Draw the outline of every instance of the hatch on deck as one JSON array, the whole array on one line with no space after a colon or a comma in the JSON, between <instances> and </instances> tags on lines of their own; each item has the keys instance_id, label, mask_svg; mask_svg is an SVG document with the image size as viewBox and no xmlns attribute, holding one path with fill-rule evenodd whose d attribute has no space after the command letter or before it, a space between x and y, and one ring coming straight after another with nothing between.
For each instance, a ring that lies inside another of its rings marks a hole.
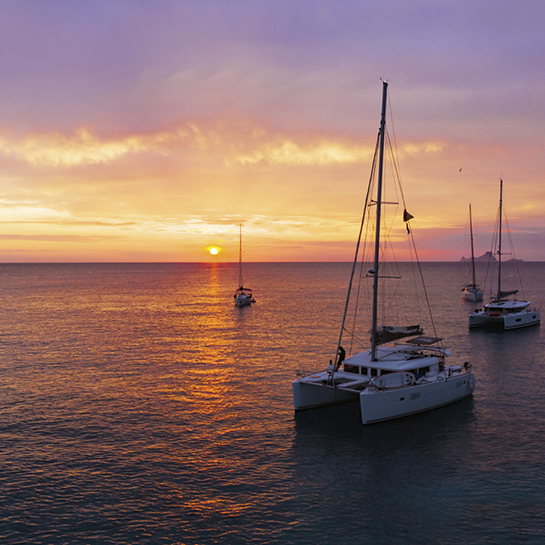
<instances>
[{"instance_id":1,"label":"hatch on deck","mask_svg":"<svg viewBox=\"0 0 545 545\"><path fill-rule=\"evenodd\" d=\"M436 343L442 340L441 338L428 336L423 336L412 339L404 341L408 344L419 345L431 345Z\"/></svg>"}]
</instances>

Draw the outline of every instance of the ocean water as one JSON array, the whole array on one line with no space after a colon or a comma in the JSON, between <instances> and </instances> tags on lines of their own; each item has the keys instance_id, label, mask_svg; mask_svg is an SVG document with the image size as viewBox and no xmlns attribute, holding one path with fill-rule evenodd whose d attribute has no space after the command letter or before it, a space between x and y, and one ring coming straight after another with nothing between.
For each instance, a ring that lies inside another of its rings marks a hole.
<instances>
[{"instance_id":1,"label":"ocean water","mask_svg":"<svg viewBox=\"0 0 545 545\"><path fill-rule=\"evenodd\" d=\"M463 302L460 293L468 274L462 263L424 263L423 268L438 333L452 353L449 363L471 361L478 385L473 397L436 411L381 424L363 427L354 404L293 414L291 387L297 369L321 369L333 358L351 264L246 264L245 279L258 301L250 307L235 308L232 298L239 277L236 264L50 264L0 265L1 316L0 350L0 543L11 544L237 544L256 543L315 544L545 544L545 343L540 326L506 333L467 330L467 313L479 304ZM540 307L545 297L545 263L522 263L521 270L526 296Z\"/></svg>"}]
</instances>

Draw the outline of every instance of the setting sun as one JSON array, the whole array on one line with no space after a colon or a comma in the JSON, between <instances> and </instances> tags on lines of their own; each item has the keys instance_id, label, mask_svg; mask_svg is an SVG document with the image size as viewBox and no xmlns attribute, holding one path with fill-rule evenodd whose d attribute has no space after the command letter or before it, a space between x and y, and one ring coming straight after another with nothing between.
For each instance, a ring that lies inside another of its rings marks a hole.
<instances>
[{"instance_id":1,"label":"setting sun","mask_svg":"<svg viewBox=\"0 0 545 545\"><path fill-rule=\"evenodd\" d=\"M218 249L216 247L212 247L210 250L210 254L213 255L217 255L218 253Z\"/></svg>"}]
</instances>

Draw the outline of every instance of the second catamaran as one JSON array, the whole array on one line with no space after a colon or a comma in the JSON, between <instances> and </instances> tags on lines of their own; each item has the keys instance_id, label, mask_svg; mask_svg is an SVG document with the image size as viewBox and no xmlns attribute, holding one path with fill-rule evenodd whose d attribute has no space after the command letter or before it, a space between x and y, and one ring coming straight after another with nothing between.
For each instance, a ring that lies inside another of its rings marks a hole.
<instances>
[{"instance_id":1,"label":"second catamaran","mask_svg":"<svg viewBox=\"0 0 545 545\"><path fill-rule=\"evenodd\" d=\"M502 243L503 191L503 181L500 179L500 196L496 235L497 248L496 252L498 259L498 275L497 292L491 298L489 304L484 305L484 309L478 309L469 314L469 328L484 327L498 327L505 330L517 329L540 324L540 313L535 309L530 308L531 302L525 300L509 299L510 296L514 296L518 293L517 289L507 291L502 289Z\"/></svg>"}]
</instances>

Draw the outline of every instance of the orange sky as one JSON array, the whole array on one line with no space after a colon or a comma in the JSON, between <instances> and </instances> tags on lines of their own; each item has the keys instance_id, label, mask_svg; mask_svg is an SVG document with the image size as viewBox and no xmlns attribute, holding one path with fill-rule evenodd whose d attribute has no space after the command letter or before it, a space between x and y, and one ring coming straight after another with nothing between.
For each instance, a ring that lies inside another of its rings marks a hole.
<instances>
[{"instance_id":1,"label":"orange sky","mask_svg":"<svg viewBox=\"0 0 545 545\"><path fill-rule=\"evenodd\" d=\"M420 3L411 8L394 1L406 14L393 22L387 36L378 37L370 19L381 16L381 3L349 3L338 9L330 2L307 2L307 12L279 2L259 6L238 2L208 12L196 2L165 2L161 11L144 2L120 2L114 10L104 2L74 5L67 16L59 3L46 10L27 1L9 6L0 25L5 76L0 95L0 262L171 261L236 261L238 257L238 224L242 223L246 261L348 261L352 259L380 116L381 76L390 82L390 98L404 190L422 260L455 261L468 254L468 203L472 203L477 255L489 250L498 202L499 178L504 178L504 202L518 258L545 261L544 121L542 60L545 42L535 12L512 8L501 15L484 13L466 19L461 5L451 9L429 6L429 19L419 17ZM211 245L220 249L216 257L209 254ZM434 32L423 34L433 21Z\"/></svg>"}]
</instances>

